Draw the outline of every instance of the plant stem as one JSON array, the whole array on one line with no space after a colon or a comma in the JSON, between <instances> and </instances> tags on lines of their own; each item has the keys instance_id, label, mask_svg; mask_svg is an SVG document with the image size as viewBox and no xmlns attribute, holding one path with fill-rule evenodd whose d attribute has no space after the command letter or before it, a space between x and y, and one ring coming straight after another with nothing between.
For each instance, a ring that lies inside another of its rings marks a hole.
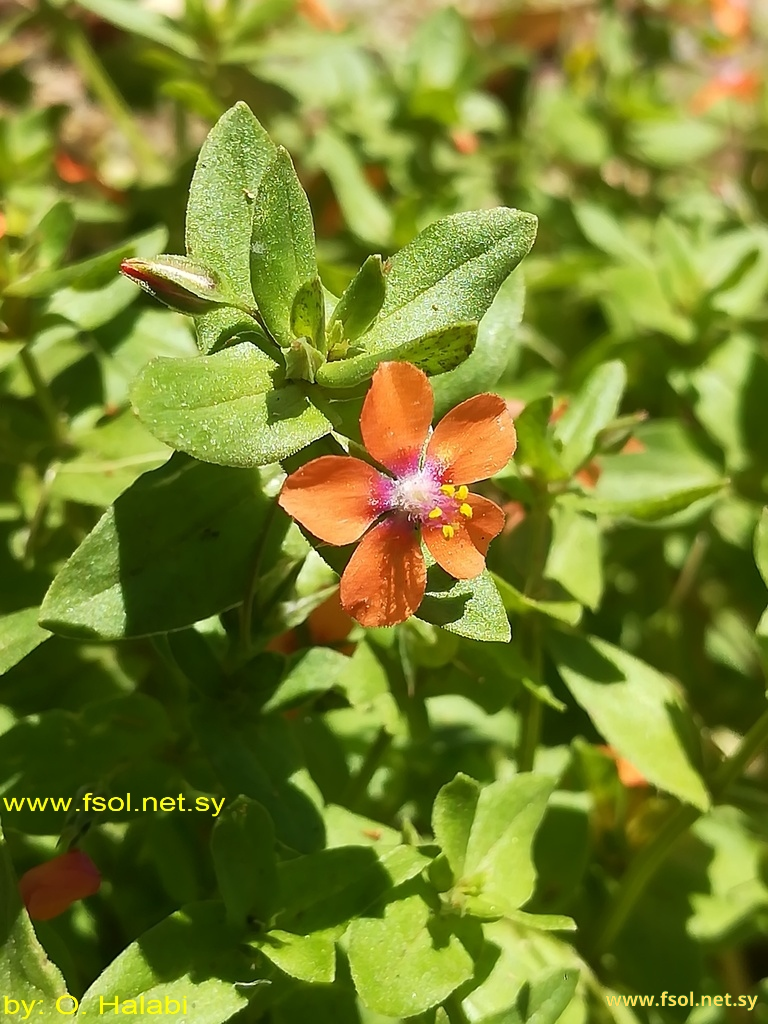
<instances>
[{"instance_id":1,"label":"plant stem","mask_svg":"<svg viewBox=\"0 0 768 1024\"><path fill-rule=\"evenodd\" d=\"M239 622L240 628L240 647L242 654L245 659L249 656L251 648L251 632L253 612L256 591L266 547L266 543L276 516L278 506L276 498L271 501L270 509L265 518L263 531L255 549L246 591L243 602L240 608Z\"/></svg>"},{"instance_id":2,"label":"plant stem","mask_svg":"<svg viewBox=\"0 0 768 1024\"><path fill-rule=\"evenodd\" d=\"M129 107L125 102L96 54L83 30L75 20L60 15L55 19L61 32L64 44L71 61L79 70L84 80L127 138L133 150L137 162L145 172L159 166L156 155L135 120ZM60 12L50 11L55 16Z\"/></svg>"},{"instance_id":3,"label":"plant stem","mask_svg":"<svg viewBox=\"0 0 768 1024\"><path fill-rule=\"evenodd\" d=\"M34 390L37 401L49 427L52 439L57 448L64 447L67 442L67 432L58 409L48 385L41 374L37 361L28 344L19 353L22 364Z\"/></svg>"},{"instance_id":4,"label":"plant stem","mask_svg":"<svg viewBox=\"0 0 768 1024\"><path fill-rule=\"evenodd\" d=\"M531 556L524 588L526 596L535 597L541 585L547 554L547 531L550 503L549 495L543 492L531 510L531 529L532 533ZM518 771L523 772L532 770L540 741L543 719L543 704L532 692L526 691L525 703L520 716L520 729L516 759ZM530 661L535 682L540 682L543 669L543 642L541 617L533 612L526 622L526 653Z\"/></svg>"},{"instance_id":5,"label":"plant stem","mask_svg":"<svg viewBox=\"0 0 768 1024\"><path fill-rule=\"evenodd\" d=\"M638 854L632 862L617 888L595 943L595 955L599 956L609 948L623 927L647 885L672 850L677 841L704 813L699 809L688 805L679 805L656 835ZM768 711L766 711L749 730L732 756L722 761L712 780L711 790L714 803L721 800L730 786L743 772L759 751L768 744Z\"/></svg>"}]
</instances>

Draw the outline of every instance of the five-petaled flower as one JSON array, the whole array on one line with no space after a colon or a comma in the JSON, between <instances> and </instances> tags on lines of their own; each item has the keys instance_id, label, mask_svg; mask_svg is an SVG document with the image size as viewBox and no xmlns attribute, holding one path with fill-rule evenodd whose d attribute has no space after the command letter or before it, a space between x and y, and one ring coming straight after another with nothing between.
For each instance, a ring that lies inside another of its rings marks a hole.
<instances>
[{"instance_id":1,"label":"five-petaled flower","mask_svg":"<svg viewBox=\"0 0 768 1024\"><path fill-rule=\"evenodd\" d=\"M483 571L489 542L503 529L505 513L489 499L469 492L468 485L491 476L505 466L516 448L515 428L502 397L481 393L457 406L431 431L434 402L428 379L420 369L408 363L384 362L378 366L362 408L360 427L367 452L382 466L381 470L350 456L324 456L311 461L287 477L278 500L283 509L319 539L335 546L360 541L341 578L340 595L343 609L365 627L390 626L405 620L417 610L426 591L426 566L421 539L439 566L458 580L475 577Z\"/></svg>"},{"instance_id":2,"label":"five-petaled flower","mask_svg":"<svg viewBox=\"0 0 768 1024\"><path fill-rule=\"evenodd\" d=\"M98 870L88 855L79 850L71 850L29 870L19 880L20 892L29 916L36 920L48 920L64 912L73 902L96 893L100 889L101 878Z\"/></svg>"}]
</instances>

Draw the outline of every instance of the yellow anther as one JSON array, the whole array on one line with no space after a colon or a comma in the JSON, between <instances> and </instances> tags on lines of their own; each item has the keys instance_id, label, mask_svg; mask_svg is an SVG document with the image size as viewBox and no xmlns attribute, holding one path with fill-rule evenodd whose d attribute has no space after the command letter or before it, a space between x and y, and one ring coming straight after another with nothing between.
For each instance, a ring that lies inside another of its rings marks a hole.
<instances>
[{"instance_id":1,"label":"yellow anther","mask_svg":"<svg viewBox=\"0 0 768 1024\"><path fill-rule=\"evenodd\" d=\"M460 501L465 501L469 493L467 485L462 485L457 488L456 494L456 498Z\"/></svg>"},{"instance_id":2,"label":"yellow anther","mask_svg":"<svg viewBox=\"0 0 768 1024\"><path fill-rule=\"evenodd\" d=\"M446 524L447 525L443 525L442 530L443 536L448 540L452 539L455 533L454 527Z\"/></svg>"},{"instance_id":3,"label":"yellow anther","mask_svg":"<svg viewBox=\"0 0 768 1024\"><path fill-rule=\"evenodd\" d=\"M472 508L469 504L463 503L459 508L459 513L468 518L472 518L473 512Z\"/></svg>"},{"instance_id":4,"label":"yellow anther","mask_svg":"<svg viewBox=\"0 0 768 1024\"><path fill-rule=\"evenodd\" d=\"M441 485L440 489L442 493L450 497L454 496L456 489L453 484L445 484Z\"/></svg>"},{"instance_id":5,"label":"yellow anther","mask_svg":"<svg viewBox=\"0 0 768 1024\"><path fill-rule=\"evenodd\" d=\"M439 507L434 507L428 514L428 519L437 519L441 517L443 513Z\"/></svg>"}]
</instances>

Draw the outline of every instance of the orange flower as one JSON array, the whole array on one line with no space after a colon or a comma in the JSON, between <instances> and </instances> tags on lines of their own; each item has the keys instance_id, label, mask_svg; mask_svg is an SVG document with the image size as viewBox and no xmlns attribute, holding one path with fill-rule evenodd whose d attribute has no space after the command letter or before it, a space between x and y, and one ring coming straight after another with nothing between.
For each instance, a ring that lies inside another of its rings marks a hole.
<instances>
[{"instance_id":1,"label":"orange flower","mask_svg":"<svg viewBox=\"0 0 768 1024\"><path fill-rule=\"evenodd\" d=\"M750 23L749 0L710 0L711 11L713 20L719 32L734 39L740 37L748 32Z\"/></svg>"},{"instance_id":2,"label":"orange flower","mask_svg":"<svg viewBox=\"0 0 768 1024\"><path fill-rule=\"evenodd\" d=\"M20 892L30 917L36 920L48 920L64 912L73 902L96 893L100 889L101 879L98 870L89 857L83 851L73 850L28 870L19 881Z\"/></svg>"},{"instance_id":3,"label":"orange flower","mask_svg":"<svg viewBox=\"0 0 768 1024\"><path fill-rule=\"evenodd\" d=\"M718 102L725 99L733 99L746 102L753 100L758 94L760 83L760 77L755 71L749 71L736 67L728 66L721 69L714 77L695 93L691 100L691 109L693 113L702 114Z\"/></svg>"},{"instance_id":4,"label":"orange flower","mask_svg":"<svg viewBox=\"0 0 768 1024\"><path fill-rule=\"evenodd\" d=\"M458 579L472 578L483 571L488 545L504 526L504 512L490 500L469 492L467 485L493 475L507 464L516 447L515 428L502 398L487 393L469 399L450 411L430 434L434 403L427 376L409 363L382 362L376 370L359 419L366 450L387 472L349 456L323 456L308 463L286 478L279 500L281 507L319 539L335 546L360 541L341 578L340 593L342 608L365 627L396 625L415 613L425 594L426 566L420 539L443 570Z\"/></svg>"},{"instance_id":5,"label":"orange flower","mask_svg":"<svg viewBox=\"0 0 768 1024\"><path fill-rule=\"evenodd\" d=\"M613 759L616 765L619 780L624 787L629 788L645 788L649 785L647 781L640 771L634 767L631 763L621 756L609 745L600 745L596 748Z\"/></svg>"}]
</instances>

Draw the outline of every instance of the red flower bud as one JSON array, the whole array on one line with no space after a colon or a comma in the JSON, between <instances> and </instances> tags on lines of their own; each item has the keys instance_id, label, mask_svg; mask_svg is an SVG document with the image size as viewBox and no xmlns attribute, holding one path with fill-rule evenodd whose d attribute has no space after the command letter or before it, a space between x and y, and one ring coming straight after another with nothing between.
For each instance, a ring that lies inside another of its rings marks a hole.
<instances>
[{"instance_id":1,"label":"red flower bud","mask_svg":"<svg viewBox=\"0 0 768 1024\"><path fill-rule=\"evenodd\" d=\"M124 259L120 265L120 273L129 278L160 301L176 311L189 315L200 315L220 305L231 304L220 290L218 281L210 271L181 256L171 255L162 255L150 260L136 258Z\"/></svg>"},{"instance_id":2,"label":"red flower bud","mask_svg":"<svg viewBox=\"0 0 768 1024\"><path fill-rule=\"evenodd\" d=\"M61 914L75 901L96 893L100 889L101 877L97 868L87 854L79 850L72 850L31 869L22 876L19 882L20 892L30 917L36 920L48 920Z\"/></svg>"}]
</instances>

